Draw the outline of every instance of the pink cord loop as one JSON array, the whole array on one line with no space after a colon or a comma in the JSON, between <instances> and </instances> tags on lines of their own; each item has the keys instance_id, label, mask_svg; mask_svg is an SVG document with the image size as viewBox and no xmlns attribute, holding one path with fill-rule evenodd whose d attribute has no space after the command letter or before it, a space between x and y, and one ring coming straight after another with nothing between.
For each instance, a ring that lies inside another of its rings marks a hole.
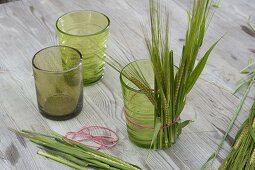
<instances>
[{"instance_id":1,"label":"pink cord loop","mask_svg":"<svg viewBox=\"0 0 255 170\"><path fill-rule=\"evenodd\" d=\"M123 108L124 113L127 121L132 124L140 128L149 129L154 129L154 127L152 126L148 126L142 125L136 122L129 118L127 111L126 112L125 108ZM177 124L180 119L179 115L176 119L176 121L170 123L160 127L162 128L162 129L170 127L175 125L176 124Z\"/></svg>"},{"instance_id":2,"label":"pink cord loop","mask_svg":"<svg viewBox=\"0 0 255 170\"><path fill-rule=\"evenodd\" d=\"M68 132L64 137L68 139L73 140L80 143L84 144L87 146L92 147L97 149L110 148L116 145L119 139L117 133L110 129L105 127L99 126L83 126L79 131L75 132Z\"/></svg>"}]
</instances>

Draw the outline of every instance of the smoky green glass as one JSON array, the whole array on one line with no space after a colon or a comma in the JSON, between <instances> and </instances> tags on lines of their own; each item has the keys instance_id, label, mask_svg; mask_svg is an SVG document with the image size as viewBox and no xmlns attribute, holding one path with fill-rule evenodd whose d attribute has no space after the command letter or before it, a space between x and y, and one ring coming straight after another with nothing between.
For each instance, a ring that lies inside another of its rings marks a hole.
<instances>
[{"instance_id":1,"label":"smoky green glass","mask_svg":"<svg viewBox=\"0 0 255 170\"><path fill-rule=\"evenodd\" d=\"M154 131L154 107L145 94L140 91L132 82L127 79L124 75L130 73L131 70L134 70L134 68L139 68L145 79L148 81L152 88L154 88L154 75L150 60L138 60L131 63L124 67L121 72L120 77L124 102L124 111L126 118L127 129L129 138L133 143L141 147L150 148L151 143Z\"/></svg>"},{"instance_id":2,"label":"smoky green glass","mask_svg":"<svg viewBox=\"0 0 255 170\"><path fill-rule=\"evenodd\" d=\"M104 72L106 44L109 31L110 20L107 16L99 12L86 10L79 11L75 11L67 13L57 19L56 26L60 45L64 45L72 47L78 49L82 53L83 59L83 65L84 69L83 71L84 85L88 85L100 80Z\"/></svg>"},{"instance_id":3,"label":"smoky green glass","mask_svg":"<svg viewBox=\"0 0 255 170\"><path fill-rule=\"evenodd\" d=\"M36 92L38 105L39 110L42 115L50 119L57 120L64 120L69 119L75 116L81 112L83 105L83 94L82 57L81 53L77 50L73 48L65 46L52 46L41 50L35 54L32 60L33 70L34 77L35 81Z\"/></svg>"}]
</instances>

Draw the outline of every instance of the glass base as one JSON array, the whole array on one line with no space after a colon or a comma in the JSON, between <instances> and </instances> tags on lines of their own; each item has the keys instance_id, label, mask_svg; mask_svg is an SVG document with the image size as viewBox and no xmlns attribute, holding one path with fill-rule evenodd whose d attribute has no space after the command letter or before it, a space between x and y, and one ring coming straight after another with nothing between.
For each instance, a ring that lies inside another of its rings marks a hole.
<instances>
[{"instance_id":1,"label":"glass base","mask_svg":"<svg viewBox=\"0 0 255 170\"><path fill-rule=\"evenodd\" d=\"M79 107L78 109L77 107L77 110L65 116L54 116L50 115L42 110L39 110L42 116L46 118L51 120L62 121L74 118L75 117L81 112L82 108L83 107Z\"/></svg>"},{"instance_id":2,"label":"glass base","mask_svg":"<svg viewBox=\"0 0 255 170\"><path fill-rule=\"evenodd\" d=\"M139 141L135 139L130 135L128 133L129 140L135 145L142 148L149 149L150 149L150 144L147 144L146 140L145 143L142 141L141 140Z\"/></svg>"},{"instance_id":3,"label":"glass base","mask_svg":"<svg viewBox=\"0 0 255 170\"><path fill-rule=\"evenodd\" d=\"M94 84L98 82L99 80L103 78L103 73L101 76L91 79L83 79L83 85L85 86L89 86Z\"/></svg>"},{"instance_id":4,"label":"glass base","mask_svg":"<svg viewBox=\"0 0 255 170\"><path fill-rule=\"evenodd\" d=\"M50 104L53 105L47 108L45 104L46 108L44 108L38 103L39 109L39 113L40 111L41 115L49 119L54 120L59 120L59 121L63 120L67 120L72 118L78 115L81 111L83 107L83 95L81 95L79 99L78 103L73 111L69 113L67 113L59 114L63 112L59 112L53 113L55 112L49 113L44 110L47 109L45 110L49 109L50 107L51 111L53 108L55 111L59 109L59 104L56 103L54 106L52 103ZM63 108L66 106L68 106L68 104L66 104L63 102L62 104ZM50 102L56 102L50 99L49 98ZM57 102L60 103L58 100ZM66 109L63 110L67 111L66 110Z\"/></svg>"},{"instance_id":5,"label":"glass base","mask_svg":"<svg viewBox=\"0 0 255 170\"><path fill-rule=\"evenodd\" d=\"M153 148L153 144L152 146L151 143L153 141L149 140L143 140L140 138L135 138L132 133L128 132L128 135L129 139L131 142L132 143L137 146L142 148L149 149L154 149L156 148ZM171 147L173 143L165 144L165 143L161 146L163 147L157 147L156 149L162 149L166 149ZM142 132L140 135L143 136Z\"/></svg>"}]
</instances>

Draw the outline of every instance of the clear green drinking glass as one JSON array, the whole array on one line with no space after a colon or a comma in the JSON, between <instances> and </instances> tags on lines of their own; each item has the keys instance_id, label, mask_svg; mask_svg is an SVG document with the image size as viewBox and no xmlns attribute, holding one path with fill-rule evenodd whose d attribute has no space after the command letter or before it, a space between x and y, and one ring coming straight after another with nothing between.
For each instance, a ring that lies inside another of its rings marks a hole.
<instances>
[{"instance_id":1,"label":"clear green drinking glass","mask_svg":"<svg viewBox=\"0 0 255 170\"><path fill-rule=\"evenodd\" d=\"M124 110L126 118L127 129L129 138L133 143L141 147L150 148L151 143L154 131L154 107L145 94L138 89L132 82L127 79L124 75L128 73L135 68L139 68L145 79L148 81L152 88L154 88L154 75L150 60L138 60L129 64L122 69L120 76L120 81L121 83L124 102Z\"/></svg>"},{"instance_id":2,"label":"clear green drinking glass","mask_svg":"<svg viewBox=\"0 0 255 170\"><path fill-rule=\"evenodd\" d=\"M35 54L32 60L33 69L37 98L38 105L40 113L44 116L50 119L57 120L65 120L73 117L77 115L82 110L83 104L83 94L82 57L81 53L77 50L71 47L63 46L52 46L41 50Z\"/></svg>"},{"instance_id":3,"label":"clear green drinking glass","mask_svg":"<svg viewBox=\"0 0 255 170\"><path fill-rule=\"evenodd\" d=\"M83 66L84 68L83 73L84 85L88 85L97 81L103 76L104 70L105 60L104 62L106 47L107 39L109 31L110 20L107 16L99 12L86 10L79 11L75 11L67 13L57 19L56 26L58 34L59 40L60 45L64 45L72 47L78 49L82 53L83 59Z\"/></svg>"}]
</instances>

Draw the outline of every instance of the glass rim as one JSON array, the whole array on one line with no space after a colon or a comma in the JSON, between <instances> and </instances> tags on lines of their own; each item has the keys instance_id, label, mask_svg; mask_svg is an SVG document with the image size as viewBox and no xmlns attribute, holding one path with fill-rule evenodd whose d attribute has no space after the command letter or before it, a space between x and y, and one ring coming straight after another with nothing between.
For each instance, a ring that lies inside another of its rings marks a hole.
<instances>
[{"instance_id":1,"label":"glass rim","mask_svg":"<svg viewBox=\"0 0 255 170\"><path fill-rule=\"evenodd\" d=\"M126 68L130 65L136 62L141 61L147 61L151 63L151 60L149 59L138 59L140 60L136 60L129 63L122 68L120 72L120 77L121 85L123 85L128 89L135 92L145 94L141 91L143 90L139 90L129 86L130 85L127 85L123 79L123 76L128 80L122 73L125 69ZM179 68L175 65L174 66L174 67L177 71Z\"/></svg>"},{"instance_id":2,"label":"glass rim","mask_svg":"<svg viewBox=\"0 0 255 170\"><path fill-rule=\"evenodd\" d=\"M105 31L109 28L110 24L110 20L107 15L106 15L103 13L93 10L74 10L76 11L71 11L64 14L59 17L56 21L55 25L58 31L64 34L71 36L81 37L85 37L90 36L97 35ZM99 31L95 33L91 34L87 34L81 35L71 34L65 31L64 31L58 27L58 24L59 20L65 16L66 16L73 13L78 13L80 12L94 12L103 16L107 19L107 25Z\"/></svg>"},{"instance_id":3,"label":"glass rim","mask_svg":"<svg viewBox=\"0 0 255 170\"><path fill-rule=\"evenodd\" d=\"M122 74L125 69L126 68L130 66L132 64L139 61L149 61L150 63L150 59L138 59L140 60L136 60L131 62L124 66L124 69L123 67L120 73L120 80L122 85L123 85L128 89L135 92L145 94L141 91L143 90L136 89L132 87L131 87L125 83L124 79L123 81L123 76L128 80L125 76L126 75ZM132 83L130 80L129 81Z\"/></svg>"},{"instance_id":4,"label":"glass rim","mask_svg":"<svg viewBox=\"0 0 255 170\"><path fill-rule=\"evenodd\" d=\"M76 49L72 47L61 45L55 45L53 46L49 46L42 49L35 53L32 59L32 65L34 69L48 73L57 74L61 74L66 73L72 71L76 69L80 66L82 65L82 54ZM36 56L40 53L44 51L45 50L50 49L53 48L68 48L78 53L80 59L78 63L69 69L68 70L60 71L53 71L47 70L40 68L37 66L36 67L35 60Z\"/></svg>"}]
</instances>

